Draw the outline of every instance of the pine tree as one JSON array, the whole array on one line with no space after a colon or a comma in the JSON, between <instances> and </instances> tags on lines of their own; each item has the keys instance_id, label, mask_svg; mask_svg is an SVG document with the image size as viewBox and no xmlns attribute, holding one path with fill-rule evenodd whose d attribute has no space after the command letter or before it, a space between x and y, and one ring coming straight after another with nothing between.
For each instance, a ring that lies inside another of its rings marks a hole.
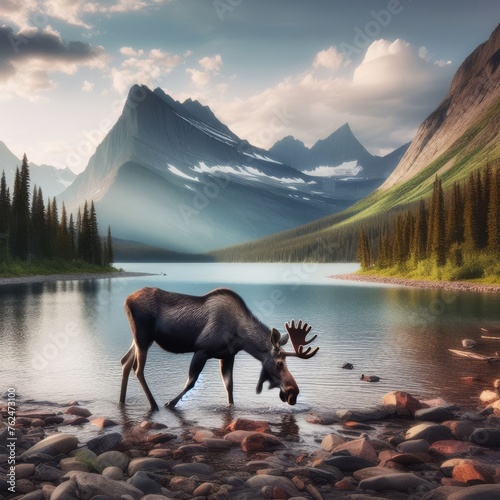
<instances>
[{"instance_id":1,"label":"pine tree","mask_svg":"<svg viewBox=\"0 0 500 500\"><path fill-rule=\"evenodd\" d=\"M479 182L480 178L473 172L471 172L466 185L466 192L464 208L464 239L467 247L473 250L480 248L481 240L480 230L481 226L481 217L479 199Z\"/></svg>"},{"instance_id":2,"label":"pine tree","mask_svg":"<svg viewBox=\"0 0 500 500\"><path fill-rule=\"evenodd\" d=\"M415 227L411 247L411 251L413 258L416 263L426 258L428 220L428 214L424 200L420 199L417 213L415 217Z\"/></svg>"},{"instance_id":3,"label":"pine tree","mask_svg":"<svg viewBox=\"0 0 500 500\"><path fill-rule=\"evenodd\" d=\"M59 245L59 256L64 259L67 260L71 259L72 255L72 247L68 221L66 209L63 202L61 212L61 218L59 226Z\"/></svg>"},{"instance_id":4,"label":"pine tree","mask_svg":"<svg viewBox=\"0 0 500 500\"><path fill-rule=\"evenodd\" d=\"M3 170L0 182L0 259L6 259L9 254L8 244L9 240L9 231L11 207L10 194L9 190L6 184L5 172Z\"/></svg>"},{"instance_id":5,"label":"pine tree","mask_svg":"<svg viewBox=\"0 0 500 500\"><path fill-rule=\"evenodd\" d=\"M361 265L361 270L366 270L370 268L372 264L371 260L372 258L372 251L370 245L363 228L361 228L359 238L358 253L357 257Z\"/></svg>"},{"instance_id":6,"label":"pine tree","mask_svg":"<svg viewBox=\"0 0 500 500\"><path fill-rule=\"evenodd\" d=\"M74 221L73 216L73 214L71 213L69 218L68 229L70 245L70 258L73 259L76 257L76 230Z\"/></svg>"},{"instance_id":7,"label":"pine tree","mask_svg":"<svg viewBox=\"0 0 500 500\"><path fill-rule=\"evenodd\" d=\"M42 191L41 189L35 186L33 192L31 208L31 246L33 254L37 259L46 256L46 217Z\"/></svg>"},{"instance_id":8,"label":"pine tree","mask_svg":"<svg viewBox=\"0 0 500 500\"><path fill-rule=\"evenodd\" d=\"M29 254L30 195L29 190L30 178L28 162L26 155L23 156L21 169L17 168L16 170L12 203L11 222L11 232L10 237L12 255L26 261Z\"/></svg>"},{"instance_id":9,"label":"pine tree","mask_svg":"<svg viewBox=\"0 0 500 500\"><path fill-rule=\"evenodd\" d=\"M488 240L488 249L493 252L497 253L500 252L500 169L498 166L492 170L491 179L491 185L487 220Z\"/></svg>"},{"instance_id":10,"label":"pine tree","mask_svg":"<svg viewBox=\"0 0 500 500\"><path fill-rule=\"evenodd\" d=\"M454 182L451 195L451 199L447 214L446 226L447 242L447 247L450 248L454 243L461 244L464 240L464 202L460 185L458 182Z\"/></svg>"},{"instance_id":11,"label":"pine tree","mask_svg":"<svg viewBox=\"0 0 500 500\"><path fill-rule=\"evenodd\" d=\"M436 175L433 192L431 205L432 231L429 236L431 252L431 254L436 260L438 266L443 266L446 262L446 240L444 204L444 196L441 181Z\"/></svg>"},{"instance_id":12,"label":"pine tree","mask_svg":"<svg viewBox=\"0 0 500 500\"><path fill-rule=\"evenodd\" d=\"M113 248L111 230L110 226L108 226L107 239L106 237L105 247L106 251L104 253L104 265L105 265L109 266L113 264L114 260L114 252Z\"/></svg>"},{"instance_id":13,"label":"pine tree","mask_svg":"<svg viewBox=\"0 0 500 500\"><path fill-rule=\"evenodd\" d=\"M92 264L101 265L102 263L102 253L101 240L99 235L97 219L94 203L95 202L91 201L89 225L90 237L90 246L91 252L90 261Z\"/></svg>"},{"instance_id":14,"label":"pine tree","mask_svg":"<svg viewBox=\"0 0 500 500\"><path fill-rule=\"evenodd\" d=\"M80 221L78 235L78 257L87 262L91 262L92 250L91 238L90 229L90 217L89 212L88 205L87 201L85 201L83 213L79 213L79 217Z\"/></svg>"}]
</instances>

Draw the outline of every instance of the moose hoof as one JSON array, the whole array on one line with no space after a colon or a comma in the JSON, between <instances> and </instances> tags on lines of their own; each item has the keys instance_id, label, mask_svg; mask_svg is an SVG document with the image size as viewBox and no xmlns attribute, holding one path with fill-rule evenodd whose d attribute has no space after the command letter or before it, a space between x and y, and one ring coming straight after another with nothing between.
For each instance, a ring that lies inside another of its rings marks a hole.
<instances>
[{"instance_id":1,"label":"moose hoof","mask_svg":"<svg viewBox=\"0 0 500 500\"><path fill-rule=\"evenodd\" d=\"M152 405L150 409L151 412L154 412L159 411L159 407L155 404L156 405Z\"/></svg>"},{"instance_id":2,"label":"moose hoof","mask_svg":"<svg viewBox=\"0 0 500 500\"><path fill-rule=\"evenodd\" d=\"M169 408L171 409L175 408L175 407L177 403L177 401L169 401L171 402L167 402L164 406L165 408Z\"/></svg>"}]
</instances>

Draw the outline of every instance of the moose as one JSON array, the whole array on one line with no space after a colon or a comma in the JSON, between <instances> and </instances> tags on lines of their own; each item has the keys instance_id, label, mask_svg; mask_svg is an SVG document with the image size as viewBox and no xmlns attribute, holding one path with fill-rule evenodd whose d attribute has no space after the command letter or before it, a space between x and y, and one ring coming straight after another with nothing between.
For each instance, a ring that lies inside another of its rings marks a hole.
<instances>
[{"instance_id":1,"label":"moose","mask_svg":"<svg viewBox=\"0 0 500 500\"><path fill-rule=\"evenodd\" d=\"M145 380L144 373L148 350L154 342L167 351L173 353L194 352L189 369L188 378L183 390L164 407L173 408L186 393L193 388L208 359L215 358L220 360L220 370L227 394L228 404L233 406L233 370L235 355L243 349L263 364L256 390L259 395L265 382L269 382L269 389L279 387L281 400L291 405L296 405L299 389L286 364L286 356L292 356L307 359L315 355L320 348L303 347L315 339L317 335L306 341L306 337L313 328L300 320L296 326L294 321L285 325L289 335L281 335L277 329L270 329L255 317L240 296L233 291L223 288L216 289L202 296L193 296L166 291L158 288L144 287L129 295L125 302L125 310L133 336L132 346L121 360L122 376L120 403L125 403L129 375L132 367L151 405L151 411L158 411L158 406ZM295 352L285 352L282 348L290 336Z\"/></svg>"}]
</instances>

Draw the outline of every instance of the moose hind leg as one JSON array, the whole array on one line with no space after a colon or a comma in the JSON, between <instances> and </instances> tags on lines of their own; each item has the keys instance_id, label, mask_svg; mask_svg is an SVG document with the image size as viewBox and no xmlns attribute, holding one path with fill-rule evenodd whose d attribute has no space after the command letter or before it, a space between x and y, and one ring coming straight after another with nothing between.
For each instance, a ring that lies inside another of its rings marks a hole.
<instances>
[{"instance_id":1,"label":"moose hind leg","mask_svg":"<svg viewBox=\"0 0 500 500\"><path fill-rule=\"evenodd\" d=\"M194 353L190 366L188 377L184 388L182 392L177 396L165 405L165 407L174 408L178 402L187 392L193 388L199 376L205 365L208 358L204 351L198 351Z\"/></svg>"},{"instance_id":2,"label":"moose hind leg","mask_svg":"<svg viewBox=\"0 0 500 500\"><path fill-rule=\"evenodd\" d=\"M142 351L139 347L136 350L135 362L136 364L136 375L146 395L151 407L151 411L158 411L159 409L157 404L149 388L145 379L144 372L147 356L147 349Z\"/></svg>"},{"instance_id":3,"label":"moose hind leg","mask_svg":"<svg viewBox=\"0 0 500 500\"><path fill-rule=\"evenodd\" d=\"M120 403L125 403L126 398L126 394L129 376L131 370L134 363L135 357L135 347L133 343L131 347L127 353L121 358L122 370L122 379L120 397Z\"/></svg>"},{"instance_id":4,"label":"moose hind leg","mask_svg":"<svg viewBox=\"0 0 500 500\"><path fill-rule=\"evenodd\" d=\"M225 358L220 360L220 369L222 378L226 389L228 401L229 406L234 404L233 393L233 374L234 360L234 356L229 358Z\"/></svg>"}]
</instances>

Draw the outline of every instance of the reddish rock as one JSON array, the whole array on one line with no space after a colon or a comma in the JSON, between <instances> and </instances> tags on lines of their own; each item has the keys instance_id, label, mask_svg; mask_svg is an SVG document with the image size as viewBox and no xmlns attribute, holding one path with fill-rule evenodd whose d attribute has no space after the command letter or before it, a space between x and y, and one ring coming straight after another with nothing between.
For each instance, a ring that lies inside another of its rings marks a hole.
<instances>
[{"instance_id":1,"label":"reddish rock","mask_svg":"<svg viewBox=\"0 0 500 500\"><path fill-rule=\"evenodd\" d=\"M273 489L273 500L286 500L290 497L289 496L286 491L278 486L275 486Z\"/></svg>"},{"instance_id":2,"label":"reddish rock","mask_svg":"<svg viewBox=\"0 0 500 500\"><path fill-rule=\"evenodd\" d=\"M268 423L264 421L256 421L248 419L241 418L237 418L229 424L225 429L232 432L238 430L258 432L266 433L270 433L271 431Z\"/></svg>"},{"instance_id":3,"label":"reddish rock","mask_svg":"<svg viewBox=\"0 0 500 500\"><path fill-rule=\"evenodd\" d=\"M471 384L475 382L479 381L477 377L471 376L463 376L460 378L460 382L466 384Z\"/></svg>"},{"instance_id":4,"label":"reddish rock","mask_svg":"<svg viewBox=\"0 0 500 500\"><path fill-rule=\"evenodd\" d=\"M297 488L299 490L303 490L305 487L305 482L298 476L293 476L291 480Z\"/></svg>"},{"instance_id":5,"label":"reddish rock","mask_svg":"<svg viewBox=\"0 0 500 500\"><path fill-rule=\"evenodd\" d=\"M118 425L117 423L112 420L108 418L102 417L98 417L93 419L90 421L91 424L102 429L108 427L110 427Z\"/></svg>"},{"instance_id":6,"label":"reddish rock","mask_svg":"<svg viewBox=\"0 0 500 500\"><path fill-rule=\"evenodd\" d=\"M488 469L484 466L472 463L465 463L454 467L452 477L456 480L465 483L470 486L480 484L493 483L493 476Z\"/></svg>"},{"instance_id":7,"label":"reddish rock","mask_svg":"<svg viewBox=\"0 0 500 500\"><path fill-rule=\"evenodd\" d=\"M153 429L157 430L166 428L169 427L165 424L153 421L142 421L139 427L142 429L150 430Z\"/></svg>"},{"instance_id":8,"label":"reddish rock","mask_svg":"<svg viewBox=\"0 0 500 500\"><path fill-rule=\"evenodd\" d=\"M341 437L340 435L331 433L331 434L326 435L323 439L321 443L321 446L323 450L330 452L335 448L345 442L345 438Z\"/></svg>"},{"instance_id":9,"label":"reddish rock","mask_svg":"<svg viewBox=\"0 0 500 500\"><path fill-rule=\"evenodd\" d=\"M356 489L355 486L347 479L345 478L341 480L336 482L335 484L335 488L343 490L352 490Z\"/></svg>"},{"instance_id":10,"label":"reddish rock","mask_svg":"<svg viewBox=\"0 0 500 500\"><path fill-rule=\"evenodd\" d=\"M169 433L159 433L157 434L149 435L146 440L149 443L155 444L164 443L172 440L176 438L177 436L173 434Z\"/></svg>"},{"instance_id":11,"label":"reddish rock","mask_svg":"<svg viewBox=\"0 0 500 500\"><path fill-rule=\"evenodd\" d=\"M195 442L202 443L203 439L210 438L214 438L215 436L214 432L213 432L209 430L201 429L203 430L199 430L194 434L193 439Z\"/></svg>"},{"instance_id":12,"label":"reddish rock","mask_svg":"<svg viewBox=\"0 0 500 500\"><path fill-rule=\"evenodd\" d=\"M33 427L42 427L46 426L46 424L45 420L38 418L33 418L35 419L31 420L31 424L29 424Z\"/></svg>"},{"instance_id":13,"label":"reddish rock","mask_svg":"<svg viewBox=\"0 0 500 500\"><path fill-rule=\"evenodd\" d=\"M272 435L266 433L254 432L244 438L241 442L241 446L242 450L247 452L256 451L263 451L280 449L285 447L279 439Z\"/></svg>"},{"instance_id":14,"label":"reddish rock","mask_svg":"<svg viewBox=\"0 0 500 500\"><path fill-rule=\"evenodd\" d=\"M407 465L427 463L431 460L429 456L425 454L421 453L417 454L407 453L402 453L397 451L389 450L385 450L380 453L378 457L380 461L379 466L382 467L389 465L389 462L392 462L396 464Z\"/></svg>"},{"instance_id":15,"label":"reddish rock","mask_svg":"<svg viewBox=\"0 0 500 500\"><path fill-rule=\"evenodd\" d=\"M441 440L433 443L430 447L430 452L434 454L440 455L447 458L459 457L469 453L471 448L471 443L463 441L451 440Z\"/></svg>"},{"instance_id":16,"label":"reddish rock","mask_svg":"<svg viewBox=\"0 0 500 500\"><path fill-rule=\"evenodd\" d=\"M396 407L396 413L401 416L414 416L415 411L423 407L421 403L409 393L402 391L392 391L384 396L383 403L385 405L391 405Z\"/></svg>"},{"instance_id":17,"label":"reddish rock","mask_svg":"<svg viewBox=\"0 0 500 500\"><path fill-rule=\"evenodd\" d=\"M207 497L210 495L213 487L212 483L206 482L198 486L193 492L193 496L198 497L198 496Z\"/></svg>"},{"instance_id":18,"label":"reddish rock","mask_svg":"<svg viewBox=\"0 0 500 500\"><path fill-rule=\"evenodd\" d=\"M342 423L344 427L360 430L374 430L374 427L370 426L370 425L354 421L347 421Z\"/></svg>"},{"instance_id":19,"label":"reddish rock","mask_svg":"<svg viewBox=\"0 0 500 500\"><path fill-rule=\"evenodd\" d=\"M255 433L251 431L247 431L239 430L240 431L235 431L231 432L224 436L224 439L229 441L234 444L241 444L242 441L248 436L253 434Z\"/></svg>"},{"instance_id":20,"label":"reddish rock","mask_svg":"<svg viewBox=\"0 0 500 500\"><path fill-rule=\"evenodd\" d=\"M446 425L451 431L454 438L458 440L464 441L468 441L470 436L474 431L475 429L469 422L456 420L447 421L443 422L443 425Z\"/></svg>"},{"instance_id":21,"label":"reddish rock","mask_svg":"<svg viewBox=\"0 0 500 500\"><path fill-rule=\"evenodd\" d=\"M88 409L82 407L76 406L70 406L70 407L66 409L64 413L67 414L74 415L82 417L88 417L92 414L91 413Z\"/></svg>"},{"instance_id":22,"label":"reddish rock","mask_svg":"<svg viewBox=\"0 0 500 500\"><path fill-rule=\"evenodd\" d=\"M378 462L377 455L376 451L366 438L359 438L344 443L338 446L332 450L332 455L342 451L348 451L351 455L363 458L371 462L376 463Z\"/></svg>"}]
</instances>

